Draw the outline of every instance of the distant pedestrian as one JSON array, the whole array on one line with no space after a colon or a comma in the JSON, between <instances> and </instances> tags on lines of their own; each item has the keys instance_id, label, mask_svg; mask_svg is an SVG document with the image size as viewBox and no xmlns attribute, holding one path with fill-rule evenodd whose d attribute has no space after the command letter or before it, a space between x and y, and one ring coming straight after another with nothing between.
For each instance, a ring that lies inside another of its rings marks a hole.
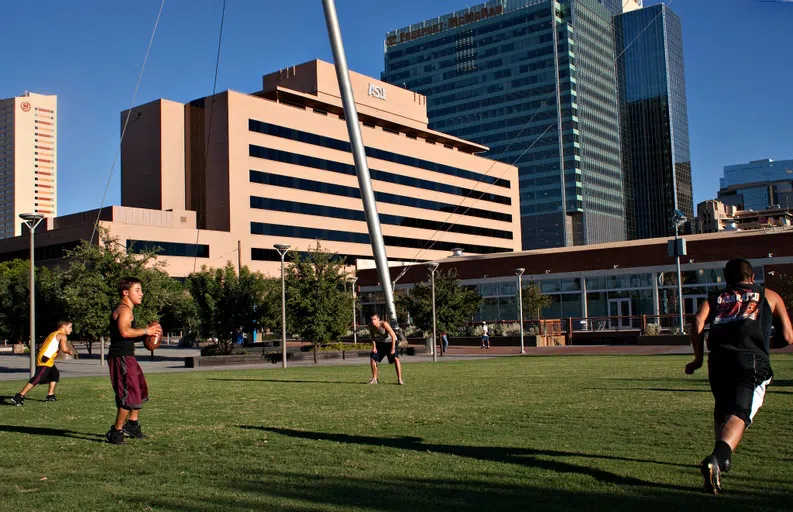
<instances>
[{"instance_id":1,"label":"distant pedestrian","mask_svg":"<svg viewBox=\"0 0 793 512\"><path fill-rule=\"evenodd\" d=\"M446 352L449 342L448 337L446 332L445 331L441 333L442 349L443 352Z\"/></svg>"},{"instance_id":2,"label":"distant pedestrian","mask_svg":"<svg viewBox=\"0 0 793 512\"><path fill-rule=\"evenodd\" d=\"M482 331L483 333L481 339L482 344L481 348L483 348L490 349L489 332L488 326L486 322L484 321L483 320L482 327Z\"/></svg>"},{"instance_id":3,"label":"distant pedestrian","mask_svg":"<svg viewBox=\"0 0 793 512\"><path fill-rule=\"evenodd\" d=\"M59 381L59 369L53 364L60 351L70 355L74 355L67 338L72 331L72 322L68 320L60 320L58 324L58 329L50 334L43 343L36 360L36 370L34 375L18 394L11 398L12 405L23 406L26 394L38 384L48 384L48 393L44 401L51 402L56 401L55 390L56 386Z\"/></svg>"}]
</instances>

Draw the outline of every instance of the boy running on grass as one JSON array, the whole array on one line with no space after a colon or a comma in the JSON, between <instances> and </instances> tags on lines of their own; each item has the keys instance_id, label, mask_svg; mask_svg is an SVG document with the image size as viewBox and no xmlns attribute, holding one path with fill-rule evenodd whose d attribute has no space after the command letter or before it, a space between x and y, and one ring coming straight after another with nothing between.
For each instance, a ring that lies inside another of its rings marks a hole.
<instances>
[{"instance_id":1,"label":"boy running on grass","mask_svg":"<svg viewBox=\"0 0 793 512\"><path fill-rule=\"evenodd\" d=\"M117 412L115 423L106 434L106 441L112 444L125 444L124 436L141 439L145 437L142 432L138 420L142 404L148 400L147 384L143 373L134 356L134 344L144 340L146 336L157 334L162 335L162 331L159 325L142 329L134 327L133 307L141 304L143 296L140 279L132 277L122 279L119 284L120 302L111 315L110 322L110 345L107 358L112 387L115 393Z\"/></svg>"},{"instance_id":2,"label":"boy running on grass","mask_svg":"<svg viewBox=\"0 0 793 512\"><path fill-rule=\"evenodd\" d=\"M40 384L49 384L48 393L45 400L50 403L56 401L55 390L56 386L59 381L59 369L53 364L60 351L70 355L74 355L68 342L67 336L72 333L72 322L68 320L60 320L58 324L58 329L50 334L43 343L36 360L36 370L34 375L18 394L11 398L12 405L20 406L24 404L25 397L32 388Z\"/></svg>"}]
</instances>

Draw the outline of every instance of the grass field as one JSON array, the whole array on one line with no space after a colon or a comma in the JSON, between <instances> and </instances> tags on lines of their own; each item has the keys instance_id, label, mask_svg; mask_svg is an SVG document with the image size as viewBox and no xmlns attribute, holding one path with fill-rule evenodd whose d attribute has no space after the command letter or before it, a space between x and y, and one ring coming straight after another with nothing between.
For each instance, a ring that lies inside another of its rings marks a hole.
<instances>
[{"instance_id":1,"label":"grass field","mask_svg":"<svg viewBox=\"0 0 793 512\"><path fill-rule=\"evenodd\" d=\"M0 407L0 510L19 512L31 510L216 511L245 510L417 510L716 509L790 509L793 497L791 421L793 410L793 356L777 355L772 359L778 381L769 389L765 405L734 458L734 467L724 480L725 494L717 497L702 495L697 463L712 449L711 397L704 371L691 378L682 373L688 357L538 357L413 364L406 358L405 387L396 386L392 367L383 368L380 385L369 387L367 366L153 374L148 377L152 398L140 417L147 440L130 440L125 447L102 442L114 413L112 391L106 378L67 379L61 382L56 403L43 403L45 389L32 390L24 407ZM21 381L0 383L0 394L8 398L22 386Z\"/></svg>"}]
</instances>

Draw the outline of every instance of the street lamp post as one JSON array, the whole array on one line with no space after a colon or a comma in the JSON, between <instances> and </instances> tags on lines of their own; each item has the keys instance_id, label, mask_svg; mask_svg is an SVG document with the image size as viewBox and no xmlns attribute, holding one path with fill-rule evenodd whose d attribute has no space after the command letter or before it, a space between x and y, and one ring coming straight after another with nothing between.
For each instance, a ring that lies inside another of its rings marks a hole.
<instances>
[{"instance_id":1,"label":"street lamp post","mask_svg":"<svg viewBox=\"0 0 793 512\"><path fill-rule=\"evenodd\" d=\"M34 236L35 230L38 225L43 219L44 215L37 213L22 213L19 216L29 228L30 232L30 327L30 374L32 378L35 374L36 366L35 310L35 285Z\"/></svg>"},{"instance_id":2,"label":"street lamp post","mask_svg":"<svg viewBox=\"0 0 793 512\"><path fill-rule=\"evenodd\" d=\"M439 263L435 262L429 262L427 265L431 275L431 284L432 306L433 330L433 337L431 347L433 362L437 362L436 339L437 341L436 324L436 315L435 292L435 282L434 278L435 272L439 266Z\"/></svg>"},{"instance_id":3,"label":"street lamp post","mask_svg":"<svg viewBox=\"0 0 793 512\"><path fill-rule=\"evenodd\" d=\"M356 296L356 292L355 287L358 277L356 276L349 276L347 280L351 283L352 299L353 325L353 336L354 344L357 345L357 319Z\"/></svg>"},{"instance_id":4,"label":"street lamp post","mask_svg":"<svg viewBox=\"0 0 793 512\"><path fill-rule=\"evenodd\" d=\"M282 335L281 339L282 353L282 368L287 368L286 334L286 320L285 297L285 279L284 264L285 256L291 246L287 244L275 244L274 247L279 253L281 260L282 308Z\"/></svg>"},{"instance_id":5,"label":"street lamp post","mask_svg":"<svg viewBox=\"0 0 793 512\"><path fill-rule=\"evenodd\" d=\"M522 276L525 271L524 267L515 269L515 273L518 277L519 306L520 337L520 354L525 354L524 343L524 322L523 311L522 288Z\"/></svg>"},{"instance_id":6,"label":"street lamp post","mask_svg":"<svg viewBox=\"0 0 793 512\"><path fill-rule=\"evenodd\" d=\"M669 252L674 255L676 259L677 281L679 324L681 334L685 332L684 310L684 306L682 288L682 276L680 258L686 255L686 247L685 240L679 237L679 229L687 220L686 216L679 210L675 210L671 220L675 231L675 238L673 248Z\"/></svg>"}]
</instances>

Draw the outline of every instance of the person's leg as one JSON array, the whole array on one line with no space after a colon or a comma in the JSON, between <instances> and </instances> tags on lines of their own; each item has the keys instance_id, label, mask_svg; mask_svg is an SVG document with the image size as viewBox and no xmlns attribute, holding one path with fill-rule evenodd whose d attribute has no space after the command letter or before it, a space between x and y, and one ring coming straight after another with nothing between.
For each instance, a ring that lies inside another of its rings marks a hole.
<instances>
[{"instance_id":1,"label":"person's leg","mask_svg":"<svg viewBox=\"0 0 793 512\"><path fill-rule=\"evenodd\" d=\"M53 365L50 369L48 377L49 380L48 393L46 397L46 401L51 402L56 401L55 393L55 389L59 381L59 371L56 366Z\"/></svg>"},{"instance_id":2,"label":"person's leg","mask_svg":"<svg viewBox=\"0 0 793 512\"><path fill-rule=\"evenodd\" d=\"M28 382L18 394L20 396L24 398L25 396L35 385Z\"/></svg>"},{"instance_id":3,"label":"person's leg","mask_svg":"<svg viewBox=\"0 0 793 512\"><path fill-rule=\"evenodd\" d=\"M378 380L378 371L377 354L372 353L370 357L370 364L372 372L372 378L370 383L376 383Z\"/></svg>"},{"instance_id":4,"label":"person's leg","mask_svg":"<svg viewBox=\"0 0 793 512\"><path fill-rule=\"evenodd\" d=\"M127 372L127 376L129 384L128 390L128 405L131 409L129 416L122 428L124 435L130 437L137 439L142 439L146 438L141 429L139 422L139 418L140 410L143 404L148 401L148 386L142 371L136 359L130 356L126 362Z\"/></svg>"},{"instance_id":5,"label":"person's leg","mask_svg":"<svg viewBox=\"0 0 793 512\"><path fill-rule=\"evenodd\" d=\"M127 419L130 415L131 410L123 408L118 408L115 422L113 426L115 430L121 431Z\"/></svg>"},{"instance_id":6,"label":"person's leg","mask_svg":"<svg viewBox=\"0 0 793 512\"><path fill-rule=\"evenodd\" d=\"M57 385L57 381L53 381L49 383L48 392L48 396L54 396L54 393Z\"/></svg>"}]
</instances>

